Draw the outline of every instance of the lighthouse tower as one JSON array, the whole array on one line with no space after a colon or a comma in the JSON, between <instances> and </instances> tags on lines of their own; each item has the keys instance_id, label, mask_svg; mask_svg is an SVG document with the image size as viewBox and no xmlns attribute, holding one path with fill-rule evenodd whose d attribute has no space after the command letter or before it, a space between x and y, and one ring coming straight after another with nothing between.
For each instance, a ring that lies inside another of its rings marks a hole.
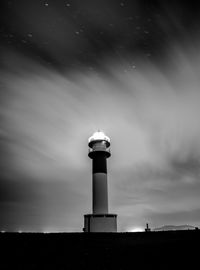
<instances>
[{"instance_id":1,"label":"lighthouse tower","mask_svg":"<svg viewBox=\"0 0 200 270\"><path fill-rule=\"evenodd\" d=\"M88 139L89 152L88 156L92 159L92 205L93 213L91 214L84 215L84 232L117 232L117 214L108 214L108 199L107 176L107 158L111 157L110 148L110 138L101 131L97 131Z\"/></svg>"}]
</instances>

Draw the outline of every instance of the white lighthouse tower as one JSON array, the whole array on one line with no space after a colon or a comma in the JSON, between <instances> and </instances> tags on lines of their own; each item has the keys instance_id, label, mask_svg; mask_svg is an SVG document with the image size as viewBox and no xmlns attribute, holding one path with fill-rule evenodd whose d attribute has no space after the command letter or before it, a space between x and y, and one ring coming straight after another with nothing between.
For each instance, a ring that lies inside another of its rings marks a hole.
<instances>
[{"instance_id":1,"label":"white lighthouse tower","mask_svg":"<svg viewBox=\"0 0 200 270\"><path fill-rule=\"evenodd\" d=\"M84 215L84 232L117 232L117 214L108 214L108 199L107 176L107 158L111 157L110 148L110 138L101 131L97 131L88 139L89 152L88 156L92 159L92 189L93 193L92 202L93 213L91 214Z\"/></svg>"}]
</instances>

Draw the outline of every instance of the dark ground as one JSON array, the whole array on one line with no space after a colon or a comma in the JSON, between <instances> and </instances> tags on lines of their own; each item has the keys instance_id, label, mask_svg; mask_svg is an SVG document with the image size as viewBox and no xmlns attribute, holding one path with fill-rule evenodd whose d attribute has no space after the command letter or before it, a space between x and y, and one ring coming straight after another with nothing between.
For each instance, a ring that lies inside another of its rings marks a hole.
<instances>
[{"instance_id":1,"label":"dark ground","mask_svg":"<svg viewBox=\"0 0 200 270\"><path fill-rule=\"evenodd\" d=\"M194 269L198 269L198 264L200 236L200 230L188 231L151 232L137 233L94 233L90 234L84 233L54 233L50 234L34 233L0 233L0 240L1 251L0 259L0 269L54 269L58 270L63 269L147 269L179 269L183 268Z\"/></svg>"}]
</instances>

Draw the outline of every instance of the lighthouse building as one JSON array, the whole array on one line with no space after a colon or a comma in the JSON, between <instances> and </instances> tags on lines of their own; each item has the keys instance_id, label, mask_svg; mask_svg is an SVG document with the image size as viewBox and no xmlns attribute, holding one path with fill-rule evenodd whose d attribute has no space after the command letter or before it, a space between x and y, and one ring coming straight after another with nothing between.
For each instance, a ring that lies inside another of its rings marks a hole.
<instances>
[{"instance_id":1,"label":"lighthouse building","mask_svg":"<svg viewBox=\"0 0 200 270\"><path fill-rule=\"evenodd\" d=\"M110 138L100 131L98 131L91 136L88 141L89 151L88 155L92 160L92 214L88 214L84 215L84 232L117 232L117 214L110 214L108 210L108 195L107 172L107 158L111 157L110 148Z\"/></svg>"}]
</instances>

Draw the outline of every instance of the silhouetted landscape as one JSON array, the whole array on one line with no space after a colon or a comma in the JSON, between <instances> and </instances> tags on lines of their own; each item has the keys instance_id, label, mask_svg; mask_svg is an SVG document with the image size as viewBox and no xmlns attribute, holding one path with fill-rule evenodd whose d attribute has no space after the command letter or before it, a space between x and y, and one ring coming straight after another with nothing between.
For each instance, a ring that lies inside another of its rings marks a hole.
<instances>
[{"instance_id":1,"label":"silhouetted landscape","mask_svg":"<svg viewBox=\"0 0 200 270\"><path fill-rule=\"evenodd\" d=\"M139 269L143 268L148 269L178 269L182 267L192 269L197 265L198 252L197 248L200 240L200 230L189 230L185 231L150 232L132 233L51 233L47 234L43 233L0 233L1 255L0 269L102 269Z\"/></svg>"},{"instance_id":2,"label":"silhouetted landscape","mask_svg":"<svg viewBox=\"0 0 200 270\"><path fill-rule=\"evenodd\" d=\"M154 228L153 231L165 231L180 230L192 230L197 229L199 228L191 225L165 225L163 226L158 228Z\"/></svg>"}]
</instances>

